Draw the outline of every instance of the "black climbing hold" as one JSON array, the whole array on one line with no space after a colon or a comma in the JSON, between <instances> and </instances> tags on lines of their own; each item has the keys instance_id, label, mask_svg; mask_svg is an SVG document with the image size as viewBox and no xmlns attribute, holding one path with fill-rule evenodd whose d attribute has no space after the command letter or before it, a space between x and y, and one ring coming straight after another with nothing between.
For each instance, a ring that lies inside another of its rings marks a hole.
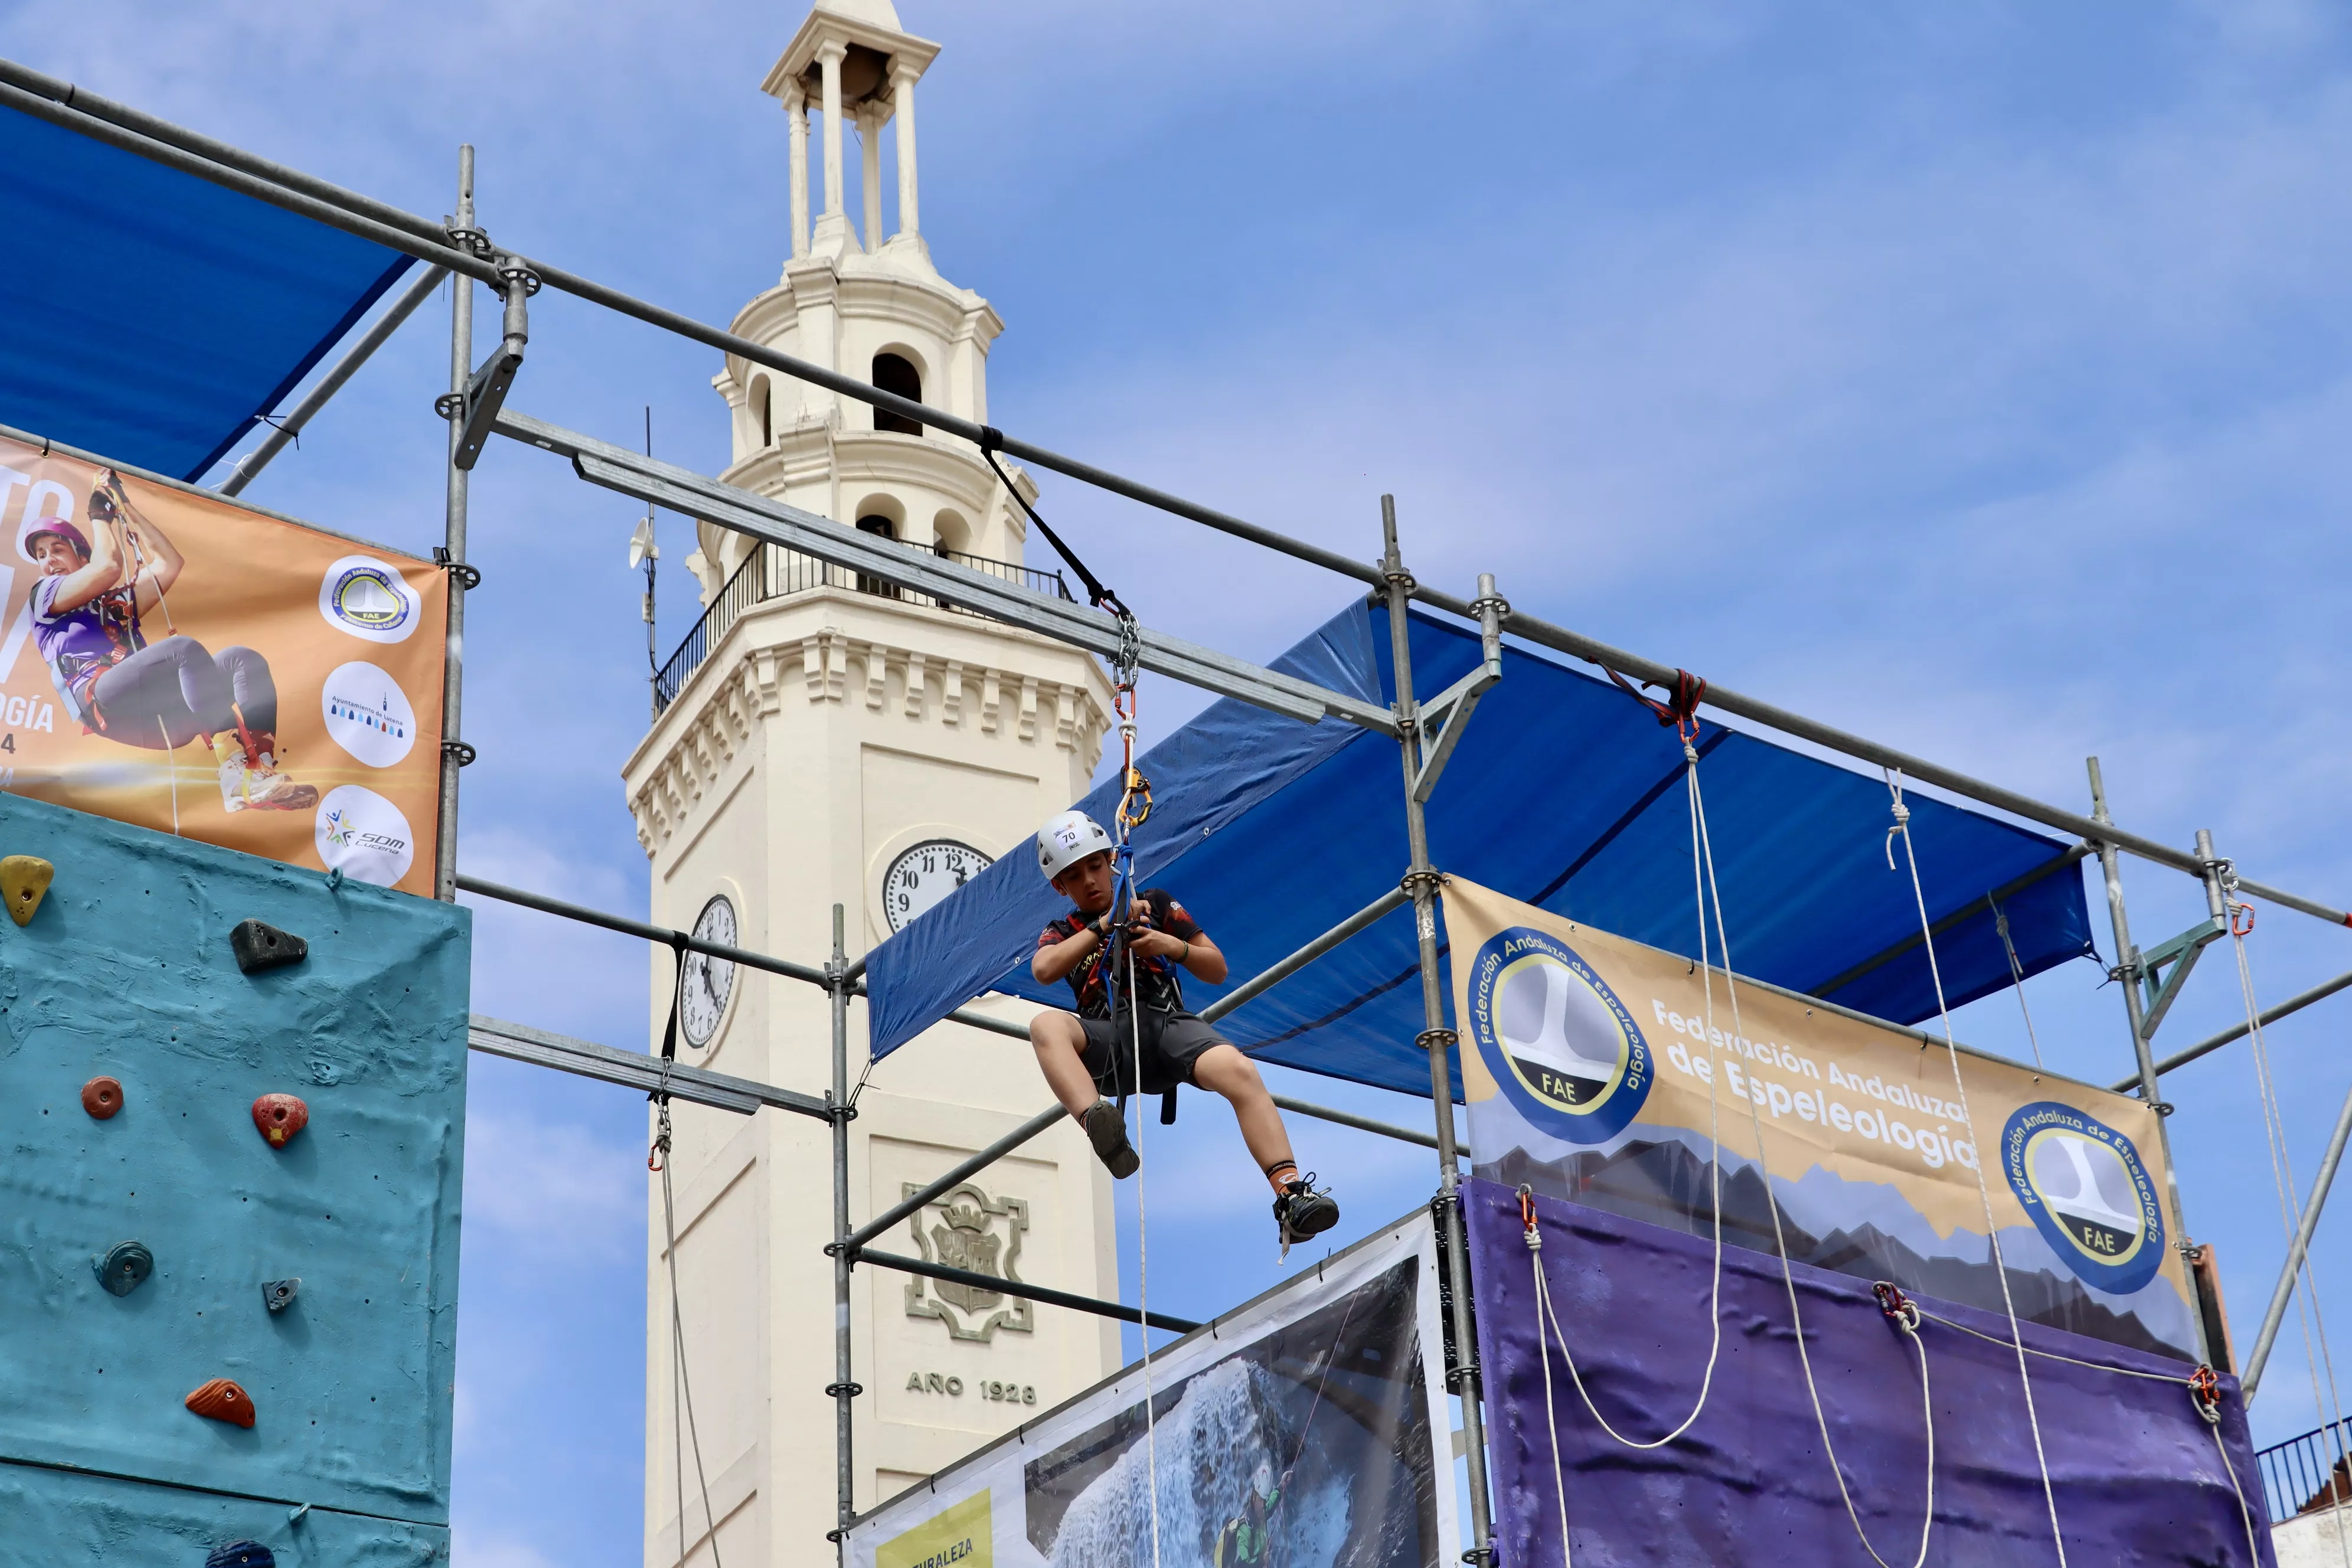
<instances>
[{"instance_id":1,"label":"black climbing hold","mask_svg":"<svg viewBox=\"0 0 2352 1568\"><path fill-rule=\"evenodd\" d=\"M267 1309L273 1314L283 1310L293 1301L299 1290L300 1279L297 1277L266 1282L261 1288Z\"/></svg>"},{"instance_id":2,"label":"black climbing hold","mask_svg":"<svg viewBox=\"0 0 2352 1568\"><path fill-rule=\"evenodd\" d=\"M216 1549L206 1556L205 1568L276 1568L276 1559L269 1548L251 1541L241 1541Z\"/></svg>"},{"instance_id":3,"label":"black climbing hold","mask_svg":"<svg viewBox=\"0 0 2352 1568\"><path fill-rule=\"evenodd\" d=\"M305 939L250 918L237 924L230 933L230 944L241 972L250 973L299 962L307 956L308 947Z\"/></svg>"},{"instance_id":4,"label":"black climbing hold","mask_svg":"<svg viewBox=\"0 0 2352 1568\"><path fill-rule=\"evenodd\" d=\"M143 1244L136 1240L127 1240L116 1245L101 1257L92 1258L93 1268L103 1289L116 1297L127 1296L148 1279L153 1268L152 1254Z\"/></svg>"}]
</instances>

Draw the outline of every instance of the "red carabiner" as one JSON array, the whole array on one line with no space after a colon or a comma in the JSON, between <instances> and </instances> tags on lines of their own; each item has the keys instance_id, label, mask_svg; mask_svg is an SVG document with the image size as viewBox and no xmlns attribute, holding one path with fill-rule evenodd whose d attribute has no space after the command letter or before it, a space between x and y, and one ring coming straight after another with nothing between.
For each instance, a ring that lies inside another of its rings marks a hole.
<instances>
[{"instance_id":1,"label":"red carabiner","mask_svg":"<svg viewBox=\"0 0 2352 1568\"><path fill-rule=\"evenodd\" d=\"M2230 907L2231 932L2234 937L2242 938L2252 933L2255 924L2255 908L2249 902L2233 902Z\"/></svg>"}]
</instances>

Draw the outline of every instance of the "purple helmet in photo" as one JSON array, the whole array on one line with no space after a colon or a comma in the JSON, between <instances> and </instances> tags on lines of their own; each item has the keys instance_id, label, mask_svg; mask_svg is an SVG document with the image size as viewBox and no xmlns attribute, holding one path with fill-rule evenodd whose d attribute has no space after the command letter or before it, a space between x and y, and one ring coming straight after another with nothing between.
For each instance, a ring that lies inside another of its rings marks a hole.
<instances>
[{"instance_id":1,"label":"purple helmet in photo","mask_svg":"<svg viewBox=\"0 0 2352 1568\"><path fill-rule=\"evenodd\" d=\"M17 531L16 548L21 558L36 565L39 564L33 550L34 542L42 534L53 534L66 540L86 559L91 554L91 548L87 536L72 522L52 516L25 519Z\"/></svg>"}]
</instances>

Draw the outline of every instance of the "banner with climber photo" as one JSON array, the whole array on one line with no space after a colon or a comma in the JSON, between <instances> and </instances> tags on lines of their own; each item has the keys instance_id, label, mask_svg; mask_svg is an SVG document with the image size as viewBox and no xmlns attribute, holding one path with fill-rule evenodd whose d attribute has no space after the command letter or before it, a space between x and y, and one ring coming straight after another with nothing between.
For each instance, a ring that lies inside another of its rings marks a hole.
<instances>
[{"instance_id":1,"label":"banner with climber photo","mask_svg":"<svg viewBox=\"0 0 2352 1568\"><path fill-rule=\"evenodd\" d=\"M2161 1200L2168 1180L2155 1114L2137 1099L1961 1051L1959 1086L1943 1043L1822 1008L1697 966L1688 958L1612 936L1454 878L1444 891L1465 1093L1479 1177L1702 1236L1713 1236L1718 1167L1722 1236L1730 1244L1995 1311L2013 1306L2025 1320L2175 1358L2199 1360L2190 1287ZM1987 1237L1988 1207L2008 1276L2006 1298Z\"/></svg>"},{"instance_id":2,"label":"banner with climber photo","mask_svg":"<svg viewBox=\"0 0 2352 1568\"><path fill-rule=\"evenodd\" d=\"M101 464L0 438L0 789L356 879L430 894L438 796L446 582L435 565Z\"/></svg>"},{"instance_id":3,"label":"banner with climber photo","mask_svg":"<svg viewBox=\"0 0 2352 1568\"><path fill-rule=\"evenodd\" d=\"M1454 1555L1453 1461L1438 1462L1445 1407L1431 1224L1420 1214L1349 1248L1034 1420L858 1520L849 1536L856 1568L1126 1568L1156 1562L1163 1568L1421 1568Z\"/></svg>"}]
</instances>

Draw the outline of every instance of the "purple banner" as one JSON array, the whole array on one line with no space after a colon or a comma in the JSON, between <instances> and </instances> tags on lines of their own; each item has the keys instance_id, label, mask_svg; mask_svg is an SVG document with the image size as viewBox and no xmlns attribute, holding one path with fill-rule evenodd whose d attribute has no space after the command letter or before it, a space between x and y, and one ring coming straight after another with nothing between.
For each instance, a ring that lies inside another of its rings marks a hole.
<instances>
[{"instance_id":1,"label":"purple banner","mask_svg":"<svg viewBox=\"0 0 2352 1568\"><path fill-rule=\"evenodd\" d=\"M1580 1399L1557 1338L1539 1321L1517 1193L1476 1180L1463 1190L1472 1249L1501 1568L1561 1564L1559 1475L1576 1568L1822 1564L1873 1568L1829 1467L1792 1332L1790 1298L1778 1259L1730 1244L1722 1248L1720 1352L1704 1411L1673 1444L1638 1450L1611 1438ZM2069 1563L2274 1565L2237 1383L2223 1377L2220 1440L2192 1405L2179 1362L2029 1323L2021 1335ZM1710 1239L1539 1196L1540 1258L1553 1306L1594 1407L1625 1437L1648 1442L1679 1426L1697 1401L1709 1354ZM2002 1315L1923 1298L1920 1334L1934 1396L1934 1521L1927 1563L2005 1568L2058 1561L2007 1321ZM1855 1510L1880 1558L1906 1566L1917 1555L1927 1501L1927 1451L1917 1351L1881 1310L1869 1282L1800 1263L1791 1267L1819 1397ZM1546 1424L1541 1347L1548 1344L1559 1461Z\"/></svg>"}]
</instances>

